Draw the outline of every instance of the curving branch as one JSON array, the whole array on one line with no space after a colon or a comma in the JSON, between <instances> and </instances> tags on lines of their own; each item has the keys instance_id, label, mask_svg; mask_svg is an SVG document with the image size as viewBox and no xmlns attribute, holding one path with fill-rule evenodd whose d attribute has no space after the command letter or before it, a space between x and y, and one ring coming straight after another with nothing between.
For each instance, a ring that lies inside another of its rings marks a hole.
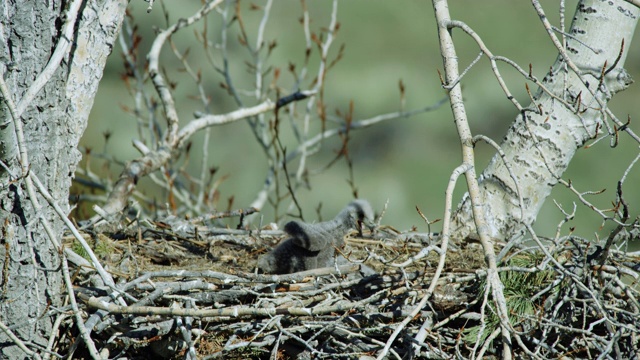
<instances>
[{"instance_id":1,"label":"curving branch","mask_svg":"<svg viewBox=\"0 0 640 360\"><path fill-rule=\"evenodd\" d=\"M46 66L31 85L25 94L20 100L17 105L17 110L16 114L18 118L31 103L41 89L47 84L55 72L59 67L61 60L67 55L69 47L74 36L74 27L76 24L76 20L81 7L84 2L83 0L75 0L70 5L66 13L66 20L62 29L62 33L54 51Z\"/></svg>"},{"instance_id":2,"label":"curving branch","mask_svg":"<svg viewBox=\"0 0 640 360\"><path fill-rule=\"evenodd\" d=\"M556 184L570 184L561 178L576 152L590 140L597 137L602 126L609 128L608 120L612 120L615 126L606 136L616 136L620 129L627 131L633 140L638 137L616 118L606 106L614 94L627 88L633 80L623 67L629 50L619 44L630 44L640 13L640 9L622 1L606 3L597 1L586 0L580 2L576 9L576 15L569 31L572 36L560 41L537 1L533 1L533 5L558 52L557 60L542 81L534 80L530 70L526 78L541 86L537 94L530 94L532 102L528 107L518 108L518 114L501 145L503 154L496 154L479 178L484 213L491 217L490 235L496 239L505 240L526 233L526 225L534 222L544 202ZM468 197L460 205L454 220L461 238L473 237L476 232L471 219L474 205ZM480 44L475 33L460 24L454 24L469 34ZM516 67L521 74L526 72ZM526 207L521 208L522 201Z\"/></svg>"},{"instance_id":3,"label":"curving branch","mask_svg":"<svg viewBox=\"0 0 640 360\"><path fill-rule=\"evenodd\" d=\"M159 169L163 166L171 159L174 154L182 149L187 141L199 130L212 126L225 124L243 119L273 110L275 109L275 103L269 100L250 108L243 108L227 114L221 115L209 115L193 121L178 132L171 142L163 141L157 150L148 152L141 157L130 162L126 165L118 180L111 191L107 200L102 208L107 216L115 214L125 209L129 198L135 189L138 180L143 177ZM91 220L90 224L94 224L101 218L95 215Z\"/></svg>"},{"instance_id":4,"label":"curving branch","mask_svg":"<svg viewBox=\"0 0 640 360\"><path fill-rule=\"evenodd\" d=\"M489 227L486 216L483 207L481 192L476 174L473 136L470 129L464 103L460 83L449 90L449 95L452 112L460 140L463 163L467 168L465 173L468 189L468 200L471 205L469 222L467 226L474 228L478 235L484 251L484 256L488 267L487 278L487 286L491 289L500 322L503 347L502 355L504 360L511 360L511 341L509 315L503 290L503 285L498 277L496 257L494 250L494 242L490 235ZM443 57L445 73L445 84L453 83L459 76L459 68L457 55L451 32L453 25L446 0L433 0L433 5L438 26L438 31L440 42L440 51Z\"/></svg>"},{"instance_id":5,"label":"curving branch","mask_svg":"<svg viewBox=\"0 0 640 360\"><path fill-rule=\"evenodd\" d=\"M161 49L169 37L177 31L198 21L220 4L224 0L209 0L205 5L192 16L186 19L181 19L173 25L159 34L154 41L148 55L149 67L149 74L163 105L168 123L168 128L164 139L168 142L172 142L178 131L179 118L175 107L175 103L162 75L159 70L159 57Z\"/></svg>"}]
</instances>

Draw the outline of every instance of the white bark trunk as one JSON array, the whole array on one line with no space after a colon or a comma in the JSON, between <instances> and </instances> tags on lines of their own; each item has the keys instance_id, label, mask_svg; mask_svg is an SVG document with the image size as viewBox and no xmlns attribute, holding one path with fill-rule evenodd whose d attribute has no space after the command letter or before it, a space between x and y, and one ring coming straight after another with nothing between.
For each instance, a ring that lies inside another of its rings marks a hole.
<instances>
[{"instance_id":1,"label":"white bark trunk","mask_svg":"<svg viewBox=\"0 0 640 360\"><path fill-rule=\"evenodd\" d=\"M86 127L89 114L105 64L125 12L127 0L88 0L80 9L76 22L76 29L61 63L55 69L53 75L20 115L31 172L38 176L63 209L68 209L68 197L72 178L81 155L76 147ZM53 322L58 314L53 310L62 304L62 284L59 252L47 238L38 219L41 215L51 223L59 242L65 226L44 200L40 199L41 210L33 208L26 192L19 159L14 125L5 100L0 100L0 159L7 168L0 167L0 234L3 242L0 248L0 265L2 272L0 279L0 321L25 342L46 348ZM67 10L60 7L71 2L30 0L0 1L0 63L2 73L14 103L18 104L50 60L61 37L61 27L65 20ZM26 355L0 331L0 358L21 358ZM39 348L30 348L39 353Z\"/></svg>"},{"instance_id":2,"label":"white bark trunk","mask_svg":"<svg viewBox=\"0 0 640 360\"><path fill-rule=\"evenodd\" d=\"M571 69L566 72L564 59L560 55L542 83L554 96L540 91L528 109L536 110L540 105L542 113L531 111L518 115L501 144L508 164L517 181L516 186L503 160L497 153L479 178L483 209L492 238L504 240L525 232L523 224L532 224L553 187L567 168L576 151L596 135L596 126L604 121L597 99L605 106L614 93L626 89L632 80L623 68L640 12L638 8L624 1L610 1L587 0L579 2L569 34L574 38L567 37L567 55L583 74L586 86ZM454 217L455 238L476 237L469 197L465 196ZM623 52L615 68L606 75L602 86L598 89L603 66L610 68L619 56L623 39L625 44ZM581 107L577 113L563 104L559 99L563 99L574 108ZM522 211L516 189L519 189L524 205ZM596 54L593 49L601 51Z\"/></svg>"}]
</instances>

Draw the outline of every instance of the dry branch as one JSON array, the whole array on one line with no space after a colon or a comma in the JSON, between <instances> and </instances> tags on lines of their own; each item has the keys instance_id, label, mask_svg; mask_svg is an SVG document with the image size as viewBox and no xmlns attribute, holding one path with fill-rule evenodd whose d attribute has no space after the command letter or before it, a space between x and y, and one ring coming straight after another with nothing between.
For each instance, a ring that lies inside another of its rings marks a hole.
<instances>
[{"instance_id":1,"label":"dry branch","mask_svg":"<svg viewBox=\"0 0 640 360\"><path fill-rule=\"evenodd\" d=\"M128 306L114 305L101 289L78 286L76 292L87 313L102 312L103 322L93 325L92 339L99 350L111 345L111 351L122 351L134 344L128 351L132 355L140 351L155 352L153 343L163 344L174 342L178 347L203 356L239 359L254 351L265 354L283 351L291 357L295 346L320 358L357 358L365 354L449 358L455 353L461 358L473 357L472 349L477 346L475 356L496 356L500 354L500 322L495 315L493 305L482 306L482 298L492 297L485 287L487 273L478 257L475 269L457 269L446 266L438 276L437 269L425 268L425 259L412 262L412 268L377 267L383 274L365 277L356 276L359 265L320 269L285 275L263 275L237 271L160 269L135 276L117 286L126 298L137 299ZM506 298L511 321L515 330L514 357L555 358L564 353L589 351L629 357L639 348L634 341L640 330L635 324L640 317L639 293L623 277L638 278L637 255L611 250L604 266L599 266L600 252L580 238L564 238L560 246L548 251L553 240L539 240L545 252L510 254L508 265L496 269L509 294ZM411 237L403 234L395 238L387 238L365 239L353 242L351 252L358 254L358 248L387 258ZM402 259L414 258L420 247L403 246ZM428 257L449 263L452 252L442 256L434 252ZM398 329L397 339L384 348L392 329ZM456 252L478 255L477 248L472 246ZM116 342L107 335L112 327L124 330L115 335ZM569 316L563 309L571 307L582 317ZM156 338L152 343L144 342L152 333ZM618 342L616 347L608 346L613 341ZM80 283L87 274L76 278ZM180 240L171 240L175 247ZM577 335L585 341L575 341Z\"/></svg>"}]
</instances>

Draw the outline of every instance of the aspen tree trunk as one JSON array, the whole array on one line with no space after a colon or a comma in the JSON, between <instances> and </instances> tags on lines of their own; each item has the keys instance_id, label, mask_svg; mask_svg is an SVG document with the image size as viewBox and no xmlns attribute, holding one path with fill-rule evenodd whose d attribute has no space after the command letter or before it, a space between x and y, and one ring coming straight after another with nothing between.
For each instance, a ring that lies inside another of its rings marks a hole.
<instances>
[{"instance_id":1,"label":"aspen tree trunk","mask_svg":"<svg viewBox=\"0 0 640 360\"><path fill-rule=\"evenodd\" d=\"M526 224L533 224L545 200L566 169L577 150L596 135L596 127L603 122L603 108L614 94L627 88L632 81L630 76L623 68L640 12L634 5L621 0L611 1L585 0L579 1L567 39L566 54L582 74L583 82L560 54L542 83L554 96L539 90L528 110L516 117L501 145L506 161L517 181L517 187L501 157L497 153L479 177L483 209L492 238L505 240L524 233ZM476 236L469 197L465 196L454 217L455 236L459 239ZM521 211L517 190L521 193L524 207ZM600 80L603 67L608 71L603 81ZM619 53L624 39L624 52ZM603 134L605 128L601 127L598 134ZM562 35L554 32L560 40Z\"/></svg>"},{"instance_id":2,"label":"aspen tree trunk","mask_svg":"<svg viewBox=\"0 0 640 360\"><path fill-rule=\"evenodd\" d=\"M69 211L68 196L75 168L82 156L76 148L85 128L107 57L110 53L125 12L127 0L50 1L34 0L6 0L0 2L0 69L9 96L0 96L0 238L0 320L31 350L41 354L40 349L46 348L54 320L60 314L56 311L63 303L60 249L55 248L43 229L40 216L49 221L59 244L65 225L45 200L38 195L39 209L34 209L25 185L24 159L28 159L28 173L32 173L40 179L62 209ZM0 330L0 359L26 358L25 354ZM70 27L72 34L71 38L61 35L74 5L78 16ZM17 135L13 115L19 118L24 136L23 142ZM29 101L28 89L37 89L36 79L44 81L44 85ZM62 61L55 63L55 50L64 45ZM53 66L51 74L40 76L49 62ZM7 104L12 101L19 113L12 114ZM26 158L19 152L19 143L24 143Z\"/></svg>"}]
</instances>

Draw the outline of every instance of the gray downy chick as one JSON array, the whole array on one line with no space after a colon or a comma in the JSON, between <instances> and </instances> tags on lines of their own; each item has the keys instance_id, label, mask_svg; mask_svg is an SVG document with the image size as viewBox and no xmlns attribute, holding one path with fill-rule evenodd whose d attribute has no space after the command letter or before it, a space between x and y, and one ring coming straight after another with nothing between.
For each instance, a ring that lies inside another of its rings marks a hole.
<instances>
[{"instance_id":1,"label":"gray downy chick","mask_svg":"<svg viewBox=\"0 0 640 360\"><path fill-rule=\"evenodd\" d=\"M317 257L320 251L310 251L295 244L292 238L288 238L281 242L270 252L259 257L257 265L260 272L268 274L285 274L308 270L309 269L317 268Z\"/></svg>"},{"instance_id":2,"label":"gray downy chick","mask_svg":"<svg viewBox=\"0 0 640 360\"><path fill-rule=\"evenodd\" d=\"M325 267L332 266L335 258L335 249L344 246L344 236L353 229L359 229L362 223L370 229L375 227L373 211L369 203L365 200L358 199L351 202L332 220L313 224L296 221L291 221L285 225L284 230L290 236L270 252L260 257L258 261L258 268L264 273L283 274Z\"/></svg>"}]
</instances>

